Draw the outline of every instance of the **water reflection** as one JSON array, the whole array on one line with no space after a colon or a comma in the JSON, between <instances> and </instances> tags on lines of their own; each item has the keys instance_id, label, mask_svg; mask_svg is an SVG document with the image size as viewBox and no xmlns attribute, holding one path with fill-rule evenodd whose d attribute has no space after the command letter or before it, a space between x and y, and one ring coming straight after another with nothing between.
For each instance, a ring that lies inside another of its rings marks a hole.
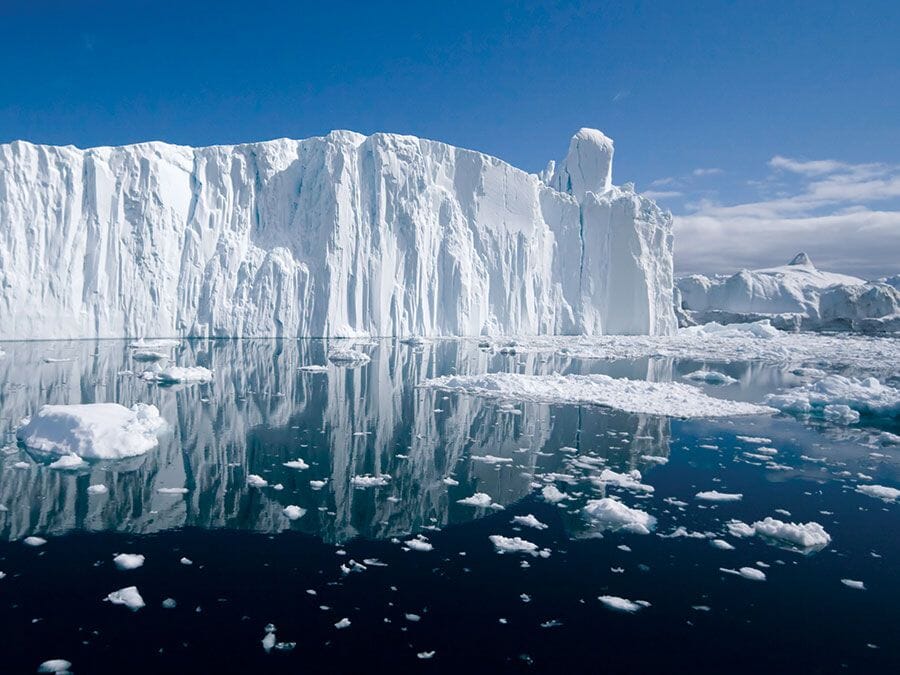
<instances>
[{"instance_id":1,"label":"water reflection","mask_svg":"<svg viewBox=\"0 0 900 675\"><path fill-rule=\"evenodd\" d=\"M0 363L0 422L5 438L0 479L0 534L10 540L33 534L57 535L75 529L149 533L178 527L235 528L271 532L295 528L337 543L352 537L388 538L478 517L487 511L457 504L455 500L478 492L488 493L497 504L511 504L531 492L536 484L566 470L563 445L606 458L609 464L625 469L647 467L643 456L668 456L668 420L571 406L520 405L510 410L488 401L416 388L419 381L436 375L506 369L522 373L605 372L612 375L654 379L672 378L672 362L656 359L627 362L577 362L560 355L507 355L489 352L470 341L440 341L414 346L387 341L356 346L373 357L366 367L347 369L330 366L326 374L299 371L300 365L325 364L329 345L323 341L238 340L184 342L172 355L179 364L207 366L216 372L212 384L164 388L133 376L147 365L134 360L126 341L8 343ZM15 445L13 433L20 419L47 403L101 402L154 403L170 426L156 450L126 462L100 462L75 472L54 470ZM363 474L388 475L391 482L384 488L357 489L350 479ZM305 508L307 515L293 522L282 514L283 507L293 504ZM252 489L246 482L251 473L265 477L270 487ZM306 471L287 468L283 463L300 457L310 465ZM108 494L87 494L90 484L106 484ZM186 494L160 494L160 488L188 488ZM489 455L504 460L498 463L471 460ZM313 489L309 481L326 481L323 488Z\"/></svg>"}]
</instances>

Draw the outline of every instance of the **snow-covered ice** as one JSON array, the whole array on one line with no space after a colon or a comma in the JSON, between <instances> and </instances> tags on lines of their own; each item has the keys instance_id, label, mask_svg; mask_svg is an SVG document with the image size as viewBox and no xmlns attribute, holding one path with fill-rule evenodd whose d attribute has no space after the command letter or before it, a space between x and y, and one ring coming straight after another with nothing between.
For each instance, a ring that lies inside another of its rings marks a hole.
<instances>
[{"instance_id":1,"label":"snow-covered ice","mask_svg":"<svg viewBox=\"0 0 900 675\"><path fill-rule=\"evenodd\" d=\"M33 451L54 455L73 455L86 459L117 459L144 454L158 445L158 433L166 426L157 409L154 405L136 404L129 409L113 402L75 405L45 405L17 431L17 438Z\"/></svg>"},{"instance_id":2,"label":"snow-covered ice","mask_svg":"<svg viewBox=\"0 0 900 675\"><path fill-rule=\"evenodd\" d=\"M841 583L850 588L857 590L867 590L863 581L844 578L841 579Z\"/></svg>"},{"instance_id":3,"label":"snow-covered ice","mask_svg":"<svg viewBox=\"0 0 900 675\"><path fill-rule=\"evenodd\" d=\"M350 348L337 348L331 350L328 355L328 360L338 365L345 366L358 366L366 364L371 361L371 357L363 352Z\"/></svg>"},{"instance_id":4,"label":"snow-covered ice","mask_svg":"<svg viewBox=\"0 0 900 675\"><path fill-rule=\"evenodd\" d=\"M158 367L158 365L145 371L141 375L141 379L155 381L161 384L175 384L206 383L213 381L214 375L212 371L202 366L178 366L172 365L164 368Z\"/></svg>"},{"instance_id":5,"label":"snow-covered ice","mask_svg":"<svg viewBox=\"0 0 900 675\"><path fill-rule=\"evenodd\" d=\"M113 558L113 561L117 568L121 570L132 570L143 566L145 560L145 556L141 554L136 554L120 553Z\"/></svg>"},{"instance_id":6,"label":"snow-covered ice","mask_svg":"<svg viewBox=\"0 0 900 675\"><path fill-rule=\"evenodd\" d=\"M487 508L496 507L503 508L498 504L494 504L492 498L489 494L477 492L468 497L457 500L457 503L464 505L482 508Z\"/></svg>"},{"instance_id":7,"label":"snow-covered ice","mask_svg":"<svg viewBox=\"0 0 900 675\"><path fill-rule=\"evenodd\" d=\"M756 581L766 581L766 574L761 570L751 567L742 567L737 570L728 568L718 568L723 572L742 577L749 580Z\"/></svg>"},{"instance_id":8,"label":"snow-covered ice","mask_svg":"<svg viewBox=\"0 0 900 675\"><path fill-rule=\"evenodd\" d=\"M650 606L650 603L645 601L633 601L617 596L608 595L598 596L598 600L605 606L614 610L629 613L634 613L642 609Z\"/></svg>"},{"instance_id":9,"label":"snow-covered ice","mask_svg":"<svg viewBox=\"0 0 900 675\"><path fill-rule=\"evenodd\" d=\"M62 674L70 671L72 667L72 662L64 659L52 659L44 661L40 664L37 670L38 673Z\"/></svg>"},{"instance_id":10,"label":"snow-covered ice","mask_svg":"<svg viewBox=\"0 0 900 675\"><path fill-rule=\"evenodd\" d=\"M306 512L306 510L298 506L294 505L287 505L283 510L283 514L289 519L293 521L298 519L302 517Z\"/></svg>"},{"instance_id":11,"label":"snow-covered ice","mask_svg":"<svg viewBox=\"0 0 900 675\"><path fill-rule=\"evenodd\" d=\"M767 516L764 520L755 522L751 526L757 535L784 543L796 548L805 550L822 548L831 542L831 537L820 524L815 522L801 523L787 523Z\"/></svg>"},{"instance_id":12,"label":"snow-covered ice","mask_svg":"<svg viewBox=\"0 0 900 675\"><path fill-rule=\"evenodd\" d=\"M135 586L129 586L110 593L105 599L115 605L124 605L133 611L137 611L145 606L145 602Z\"/></svg>"},{"instance_id":13,"label":"snow-covered ice","mask_svg":"<svg viewBox=\"0 0 900 675\"><path fill-rule=\"evenodd\" d=\"M21 141L0 145L0 217L6 236L0 262L5 281L0 290L0 305L17 320L0 324L0 339L118 337L133 335L243 337L329 337L524 334L670 333L674 330L672 217L650 200L611 184L613 142L597 130L582 129L573 136L566 157L541 177L484 154L410 136L334 131L323 137L195 148L156 142L86 149L37 145Z\"/></svg>"},{"instance_id":14,"label":"snow-covered ice","mask_svg":"<svg viewBox=\"0 0 900 675\"><path fill-rule=\"evenodd\" d=\"M489 538L494 545L497 553L519 553L536 554L540 548L534 543L523 539L519 537L507 537L500 535L490 535Z\"/></svg>"},{"instance_id":15,"label":"snow-covered ice","mask_svg":"<svg viewBox=\"0 0 900 675\"><path fill-rule=\"evenodd\" d=\"M737 379L715 370L700 369L687 374L682 377L685 379L708 383L708 384L721 385L731 384L737 382Z\"/></svg>"},{"instance_id":16,"label":"snow-covered ice","mask_svg":"<svg viewBox=\"0 0 900 675\"><path fill-rule=\"evenodd\" d=\"M773 410L765 406L710 397L697 387L677 382L654 382L610 377L602 374L588 375L529 375L514 373L492 373L480 375L454 375L431 378L422 383L425 387L505 400L521 400L553 404L592 404L629 412L692 418L766 414Z\"/></svg>"},{"instance_id":17,"label":"snow-covered ice","mask_svg":"<svg viewBox=\"0 0 900 675\"><path fill-rule=\"evenodd\" d=\"M656 518L642 510L628 507L619 501L607 497L596 500L589 500L584 507L584 512L595 525L601 530L623 530L639 534L648 534L656 525Z\"/></svg>"},{"instance_id":18,"label":"snow-covered ice","mask_svg":"<svg viewBox=\"0 0 900 675\"><path fill-rule=\"evenodd\" d=\"M544 524L533 515L531 513L524 516L514 516L511 522L514 524L520 525L531 528L540 530L547 529L548 525Z\"/></svg>"},{"instance_id":19,"label":"snow-covered ice","mask_svg":"<svg viewBox=\"0 0 900 675\"><path fill-rule=\"evenodd\" d=\"M711 491L704 491L698 492L695 496L695 498L703 501L724 502L730 502L742 500L743 495L739 493L726 493L713 490Z\"/></svg>"},{"instance_id":20,"label":"snow-covered ice","mask_svg":"<svg viewBox=\"0 0 900 675\"><path fill-rule=\"evenodd\" d=\"M851 416L841 408L835 406L844 406L856 412L875 416L893 416L900 415L900 390L884 384L874 377L858 378L832 374L812 382L767 397L767 402L783 411L793 413L826 415L826 409L831 409L831 421L856 421L858 416Z\"/></svg>"},{"instance_id":21,"label":"snow-covered ice","mask_svg":"<svg viewBox=\"0 0 900 675\"><path fill-rule=\"evenodd\" d=\"M862 485L857 486L856 490L861 493L887 502L895 502L900 500L900 489L874 484Z\"/></svg>"},{"instance_id":22,"label":"snow-covered ice","mask_svg":"<svg viewBox=\"0 0 900 675\"><path fill-rule=\"evenodd\" d=\"M388 485L390 481L390 476L386 475L378 475L378 476L366 474L367 475L356 475L351 478L351 484L355 487L359 488L382 487Z\"/></svg>"}]
</instances>

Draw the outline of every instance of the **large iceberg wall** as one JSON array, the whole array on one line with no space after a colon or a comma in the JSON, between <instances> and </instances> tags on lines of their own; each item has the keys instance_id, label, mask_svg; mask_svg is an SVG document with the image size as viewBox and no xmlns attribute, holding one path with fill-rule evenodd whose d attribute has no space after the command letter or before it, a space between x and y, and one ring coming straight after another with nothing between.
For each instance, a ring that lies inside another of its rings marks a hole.
<instances>
[{"instance_id":1,"label":"large iceberg wall","mask_svg":"<svg viewBox=\"0 0 900 675\"><path fill-rule=\"evenodd\" d=\"M199 148L154 143L85 149L14 142L0 147L0 339L152 336L291 336L666 333L674 332L671 217L649 200L611 185L612 142L598 131L584 129L572 139L568 156L541 179L484 154L407 136L336 131L324 137Z\"/></svg>"}]
</instances>

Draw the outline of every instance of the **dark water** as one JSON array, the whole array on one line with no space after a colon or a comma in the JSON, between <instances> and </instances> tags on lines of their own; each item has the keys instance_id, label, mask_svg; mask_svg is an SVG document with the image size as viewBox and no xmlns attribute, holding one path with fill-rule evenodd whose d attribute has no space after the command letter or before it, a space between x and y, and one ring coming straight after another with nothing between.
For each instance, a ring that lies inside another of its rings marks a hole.
<instances>
[{"instance_id":1,"label":"dark water","mask_svg":"<svg viewBox=\"0 0 900 675\"><path fill-rule=\"evenodd\" d=\"M5 438L0 479L0 629L5 638L0 672L32 672L47 658L66 658L76 673L173 672L649 672L900 672L899 506L859 494L854 487L869 482L896 487L900 481L898 446L880 446L864 431L812 425L784 416L681 421L580 406L514 405L512 412L496 402L416 388L424 378L455 372L603 372L616 376L668 380L696 369L699 364L652 360L607 362L485 353L469 342L441 341L417 349L387 341L363 347L373 358L365 367L314 374L297 371L301 364L324 363L327 345L320 341L244 341L186 342L177 350L178 362L214 368L213 384L163 388L121 372L140 370L125 342L6 343L0 365L0 421ZM15 445L14 426L43 403L154 402L170 426L155 451L127 462L101 462L76 472L56 471ZM822 524L833 539L829 547L804 554L762 540L729 536L724 523L732 518L751 523L766 517ZM586 519L581 507L606 493L655 516L659 523L650 535L601 530ZM714 395L757 401L768 391L796 383L795 376L756 363L715 366L741 382L706 390ZM652 493L598 487L590 478L605 467L621 472L638 468ZM549 557L496 553L489 535L520 536L551 552ZM765 436L778 451L776 470L744 454L756 449L738 435ZM113 590L136 585L147 606L135 612L102 600ZM651 603L633 615L610 610L597 600L602 594ZM111 560L119 552L144 554L147 562L137 570L118 571ZM743 493L740 502L704 503L693 497L702 490ZM350 479L367 473L391 476L385 488L353 488ZM477 492L488 493L504 510L466 506L456 502ZM764 570L767 580L758 583L719 570L748 566ZM261 643L271 622L278 642L296 642L294 649L265 651ZM543 500L540 488L552 483L569 497L557 505ZM532 514L549 527L542 530L513 525L512 516ZM403 544L422 533L434 550L412 551ZM709 545L713 533L737 547L729 552ZM47 544L31 548L20 541L31 534L45 537ZM295 522L281 513L290 504L306 510ZM288 469L282 463L301 457L311 466L305 470ZM251 473L266 478L269 488L248 487ZM710 537L669 537L678 527ZM846 587L843 578L865 581L865 592ZM160 494L160 487L187 487L185 495ZM106 495L88 495L89 484L107 485ZM499 465L471 459L488 455L509 460ZM352 559L366 570L345 573ZM345 617L352 623L339 631L334 624Z\"/></svg>"}]
</instances>

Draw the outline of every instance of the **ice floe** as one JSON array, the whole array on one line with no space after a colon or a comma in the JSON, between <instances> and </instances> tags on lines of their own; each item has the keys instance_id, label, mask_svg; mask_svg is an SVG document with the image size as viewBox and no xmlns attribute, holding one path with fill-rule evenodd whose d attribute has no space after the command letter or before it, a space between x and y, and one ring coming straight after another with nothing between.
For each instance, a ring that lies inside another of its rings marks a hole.
<instances>
[{"instance_id":1,"label":"ice floe","mask_svg":"<svg viewBox=\"0 0 900 675\"><path fill-rule=\"evenodd\" d=\"M861 485L857 486L856 491L871 497L877 498L887 502L895 502L900 500L900 489L874 484L869 485Z\"/></svg>"},{"instance_id":2,"label":"ice floe","mask_svg":"<svg viewBox=\"0 0 900 675\"><path fill-rule=\"evenodd\" d=\"M145 556L141 554L134 554L120 553L113 558L113 562L119 570L132 570L143 566L145 560Z\"/></svg>"},{"instance_id":3,"label":"ice floe","mask_svg":"<svg viewBox=\"0 0 900 675\"><path fill-rule=\"evenodd\" d=\"M689 380L703 382L715 385L724 385L736 383L738 380L718 371L702 369L687 374L681 377Z\"/></svg>"},{"instance_id":4,"label":"ice floe","mask_svg":"<svg viewBox=\"0 0 900 675\"><path fill-rule=\"evenodd\" d=\"M863 581L844 578L841 579L841 583L850 588L857 590L867 590Z\"/></svg>"},{"instance_id":5,"label":"ice floe","mask_svg":"<svg viewBox=\"0 0 900 675\"><path fill-rule=\"evenodd\" d=\"M360 351L349 348L334 348L328 354L328 360L337 365L344 367L352 367L361 366L367 364L371 361L371 357Z\"/></svg>"},{"instance_id":6,"label":"ice floe","mask_svg":"<svg viewBox=\"0 0 900 675\"><path fill-rule=\"evenodd\" d=\"M247 483L250 487L257 488L262 488L267 486L268 484L267 480L260 476L255 474L250 474L247 478Z\"/></svg>"},{"instance_id":7,"label":"ice floe","mask_svg":"<svg viewBox=\"0 0 900 675\"><path fill-rule=\"evenodd\" d=\"M751 567L742 567L737 570L726 568L719 568L721 572L739 576L746 579L754 581L766 581L766 574L761 570Z\"/></svg>"},{"instance_id":8,"label":"ice floe","mask_svg":"<svg viewBox=\"0 0 900 675\"><path fill-rule=\"evenodd\" d=\"M390 481L390 476L384 475L378 475L378 476L366 474L367 475L356 475L351 478L351 484L357 488L361 488L382 487L387 485Z\"/></svg>"},{"instance_id":9,"label":"ice floe","mask_svg":"<svg viewBox=\"0 0 900 675\"><path fill-rule=\"evenodd\" d=\"M73 453L60 456L59 458L49 464L47 468L59 470L74 470L83 467L86 463L83 458Z\"/></svg>"},{"instance_id":10,"label":"ice floe","mask_svg":"<svg viewBox=\"0 0 900 675\"><path fill-rule=\"evenodd\" d=\"M23 542L26 546L37 547L47 544L47 540L41 537L35 536L29 536L24 539Z\"/></svg>"},{"instance_id":11,"label":"ice floe","mask_svg":"<svg viewBox=\"0 0 900 675\"><path fill-rule=\"evenodd\" d=\"M689 418L695 418L764 414L772 411L767 406L710 397L697 387L677 382L654 382L611 377L599 374L589 375L529 375L514 373L492 373L480 375L436 377L425 381L424 387L504 400L521 400L552 404L591 404L629 412Z\"/></svg>"},{"instance_id":12,"label":"ice floe","mask_svg":"<svg viewBox=\"0 0 900 675\"><path fill-rule=\"evenodd\" d=\"M539 530L547 529L549 526L541 522L533 514L529 514L524 516L514 516L511 523Z\"/></svg>"},{"instance_id":13,"label":"ice floe","mask_svg":"<svg viewBox=\"0 0 900 675\"><path fill-rule=\"evenodd\" d=\"M50 673L58 675L64 675L70 671L72 667L72 663L70 661L63 659L51 659L40 664L37 670L38 673Z\"/></svg>"},{"instance_id":14,"label":"ice floe","mask_svg":"<svg viewBox=\"0 0 900 675\"><path fill-rule=\"evenodd\" d=\"M135 586L129 586L110 593L105 599L115 605L124 605L133 611L137 611L145 606L145 602Z\"/></svg>"},{"instance_id":15,"label":"ice floe","mask_svg":"<svg viewBox=\"0 0 900 675\"><path fill-rule=\"evenodd\" d=\"M144 454L158 445L158 434L166 425L155 406L138 403L129 408L113 403L95 403L71 405L45 405L17 431L17 438L34 452L55 455L76 455L84 459L117 459Z\"/></svg>"},{"instance_id":16,"label":"ice floe","mask_svg":"<svg viewBox=\"0 0 900 675\"><path fill-rule=\"evenodd\" d=\"M158 363L140 375L141 379L149 381L155 381L161 384L182 384L205 383L210 382L214 379L214 375L212 371L202 366L178 366L172 365L165 368L160 367Z\"/></svg>"},{"instance_id":17,"label":"ice floe","mask_svg":"<svg viewBox=\"0 0 900 675\"><path fill-rule=\"evenodd\" d=\"M485 493L478 492L468 497L457 500L457 503L464 505L482 508L504 509L502 505L493 503L493 500L491 496Z\"/></svg>"},{"instance_id":18,"label":"ice floe","mask_svg":"<svg viewBox=\"0 0 900 675\"><path fill-rule=\"evenodd\" d=\"M628 507L619 501L608 497L596 500L588 500L583 510L593 523L601 530L622 530L639 534L647 534L656 527L656 518L641 510Z\"/></svg>"},{"instance_id":19,"label":"ice floe","mask_svg":"<svg viewBox=\"0 0 900 675\"><path fill-rule=\"evenodd\" d=\"M108 493L108 489L106 485L102 484L93 484L88 486L87 491L88 495L102 495Z\"/></svg>"},{"instance_id":20,"label":"ice floe","mask_svg":"<svg viewBox=\"0 0 900 675\"><path fill-rule=\"evenodd\" d=\"M290 520L297 520L303 516L306 512L306 510L298 506L294 505L288 505L283 510L283 514Z\"/></svg>"},{"instance_id":21,"label":"ice floe","mask_svg":"<svg viewBox=\"0 0 900 675\"><path fill-rule=\"evenodd\" d=\"M726 502L740 501L743 497L743 495L739 493L726 493L714 490L698 492L695 496L695 498L703 501Z\"/></svg>"},{"instance_id":22,"label":"ice floe","mask_svg":"<svg viewBox=\"0 0 900 675\"><path fill-rule=\"evenodd\" d=\"M764 520L753 523L751 527L758 536L789 545L794 548L803 550L820 549L828 545L831 541L831 537L825 530L821 524L815 522L799 523L787 523L767 516Z\"/></svg>"},{"instance_id":23,"label":"ice floe","mask_svg":"<svg viewBox=\"0 0 900 675\"><path fill-rule=\"evenodd\" d=\"M598 596L598 599L603 605L612 610L629 613L634 613L644 608L651 606L649 602L640 600L634 601L617 596L608 595Z\"/></svg>"},{"instance_id":24,"label":"ice floe","mask_svg":"<svg viewBox=\"0 0 900 675\"><path fill-rule=\"evenodd\" d=\"M862 378L847 377L840 375L829 375L816 381L797 387L789 389L779 394L772 394L767 397L767 402L785 412L801 414L816 414L825 416L825 409L829 408L832 421L856 421L857 417L836 406L844 406L858 413L876 416L891 416L900 415L900 390L881 383L874 377Z\"/></svg>"}]
</instances>

